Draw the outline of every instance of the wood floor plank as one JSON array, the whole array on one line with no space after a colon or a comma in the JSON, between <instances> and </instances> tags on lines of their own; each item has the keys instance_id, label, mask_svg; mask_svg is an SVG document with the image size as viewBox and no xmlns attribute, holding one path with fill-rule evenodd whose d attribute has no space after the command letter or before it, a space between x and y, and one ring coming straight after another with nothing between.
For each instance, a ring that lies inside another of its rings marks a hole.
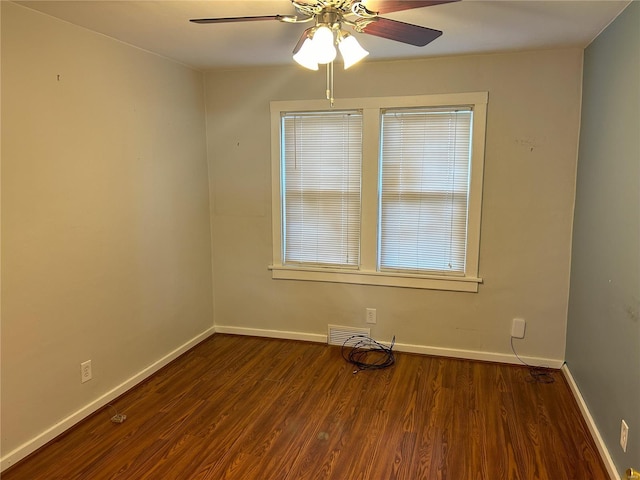
<instances>
[{"instance_id":1,"label":"wood floor plank","mask_svg":"<svg viewBox=\"0 0 640 480\"><path fill-rule=\"evenodd\" d=\"M396 353L396 364L389 369L357 372L342 357L339 347L304 342L215 334L112 403L113 407L106 407L2 474L3 480L304 480L503 480L538 480L607 479L606 471L566 382L560 371L550 371L554 383L535 383L526 367ZM127 420L118 426L109 421L116 410L127 414Z\"/></svg>"}]
</instances>

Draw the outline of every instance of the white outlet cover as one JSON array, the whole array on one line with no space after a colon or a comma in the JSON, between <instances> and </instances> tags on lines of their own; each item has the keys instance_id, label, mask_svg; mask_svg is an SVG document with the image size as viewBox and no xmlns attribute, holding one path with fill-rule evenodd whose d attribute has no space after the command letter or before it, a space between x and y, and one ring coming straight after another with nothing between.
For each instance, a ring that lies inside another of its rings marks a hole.
<instances>
[{"instance_id":1,"label":"white outlet cover","mask_svg":"<svg viewBox=\"0 0 640 480\"><path fill-rule=\"evenodd\" d=\"M516 338L524 338L525 334L526 323L524 319L518 318L514 318L512 324L511 333L511 337Z\"/></svg>"},{"instance_id":2,"label":"white outlet cover","mask_svg":"<svg viewBox=\"0 0 640 480\"><path fill-rule=\"evenodd\" d=\"M626 453L628 440L629 428L627 424L623 419L621 423L620 444L624 452Z\"/></svg>"},{"instance_id":3,"label":"white outlet cover","mask_svg":"<svg viewBox=\"0 0 640 480\"><path fill-rule=\"evenodd\" d=\"M377 322L377 313L375 308L366 308L366 323L371 324L376 324Z\"/></svg>"},{"instance_id":4,"label":"white outlet cover","mask_svg":"<svg viewBox=\"0 0 640 480\"><path fill-rule=\"evenodd\" d=\"M82 362L81 365L81 383L84 383L92 379L92 375L91 360L87 360L89 361Z\"/></svg>"}]
</instances>

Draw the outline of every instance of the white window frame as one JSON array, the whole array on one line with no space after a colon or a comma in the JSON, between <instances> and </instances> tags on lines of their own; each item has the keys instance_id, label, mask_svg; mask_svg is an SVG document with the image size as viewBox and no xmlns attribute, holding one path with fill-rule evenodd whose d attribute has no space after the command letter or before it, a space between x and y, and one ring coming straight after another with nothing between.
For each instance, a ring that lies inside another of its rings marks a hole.
<instances>
[{"instance_id":1,"label":"white window frame","mask_svg":"<svg viewBox=\"0 0 640 480\"><path fill-rule=\"evenodd\" d=\"M361 110L363 114L362 193L360 264L358 269L314 267L283 265L282 240L281 175L281 115L286 112L316 111L329 110L327 100L271 101L271 145L273 261L269 268L274 279L330 282L470 292L477 292L482 279L478 276L486 122L488 92L470 92L470 93L346 99L335 99L335 110ZM464 276L457 276L381 271L377 270L378 206L381 111L385 109L411 107L452 107L467 106L473 108L473 124L471 154L472 158L469 182L469 195L466 268Z\"/></svg>"}]
</instances>

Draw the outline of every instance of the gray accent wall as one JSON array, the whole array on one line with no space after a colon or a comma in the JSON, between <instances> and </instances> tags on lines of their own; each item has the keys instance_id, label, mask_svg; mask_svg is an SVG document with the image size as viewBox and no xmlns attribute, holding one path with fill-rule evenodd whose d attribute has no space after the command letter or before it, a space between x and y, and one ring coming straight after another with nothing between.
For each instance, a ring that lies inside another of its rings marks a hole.
<instances>
[{"instance_id":1,"label":"gray accent wall","mask_svg":"<svg viewBox=\"0 0 640 480\"><path fill-rule=\"evenodd\" d=\"M612 458L620 474L628 467L640 468L640 97L640 2L632 2L612 24L585 50L582 117L579 150L569 303L566 361ZM621 419L626 421L630 428L627 453L619 445Z\"/></svg>"}]
</instances>

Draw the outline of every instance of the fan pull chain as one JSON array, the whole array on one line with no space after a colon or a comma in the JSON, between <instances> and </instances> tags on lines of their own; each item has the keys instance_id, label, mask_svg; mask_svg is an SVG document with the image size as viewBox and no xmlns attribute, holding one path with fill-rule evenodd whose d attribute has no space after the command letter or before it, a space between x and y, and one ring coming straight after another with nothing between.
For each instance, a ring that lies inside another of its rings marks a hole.
<instances>
[{"instance_id":1,"label":"fan pull chain","mask_svg":"<svg viewBox=\"0 0 640 480\"><path fill-rule=\"evenodd\" d=\"M333 82L334 78L333 61L327 64L327 82L326 97L330 102L330 107L333 108L334 104L334 97L333 93L334 89L334 84Z\"/></svg>"}]
</instances>

